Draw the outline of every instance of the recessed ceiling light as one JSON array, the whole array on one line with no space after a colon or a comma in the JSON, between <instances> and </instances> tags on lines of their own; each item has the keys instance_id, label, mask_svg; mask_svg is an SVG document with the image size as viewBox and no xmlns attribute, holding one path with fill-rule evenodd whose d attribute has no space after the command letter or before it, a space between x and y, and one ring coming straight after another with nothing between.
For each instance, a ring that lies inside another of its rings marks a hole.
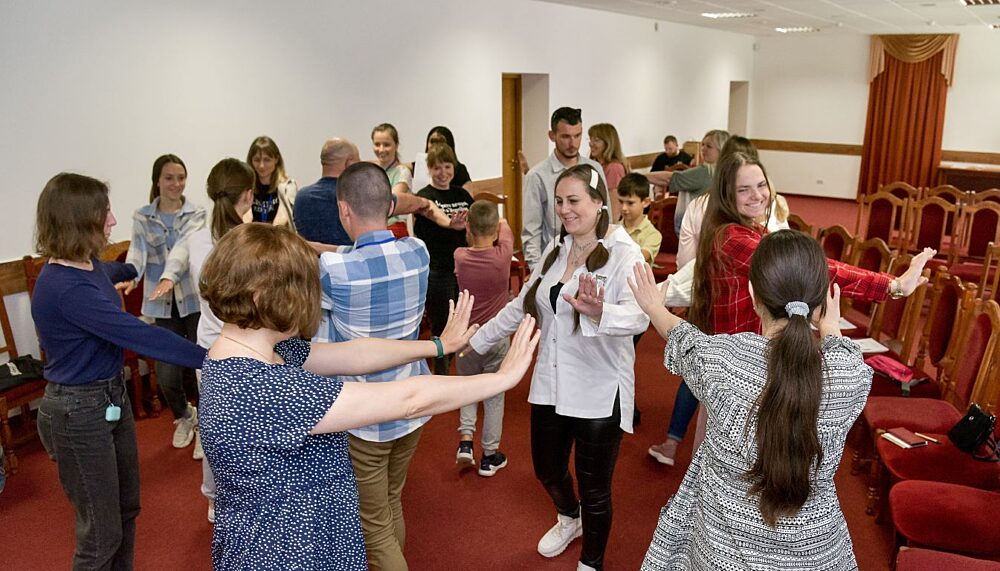
<instances>
[{"instance_id":1,"label":"recessed ceiling light","mask_svg":"<svg viewBox=\"0 0 1000 571\"><path fill-rule=\"evenodd\" d=\"M799 27L778 27L774 30L781 33L798 33L817 32L821 30L818 28L806 26L801 26Z\"/></svg>"},{"instance_id":2,"label":"recessed ceiling light","mask_svg":"<svg viewBox=\"0 0 1000 571\"><path fill-rule=\"evenodd\" d=\"M1000 24L993 24L989 25L989 28L996 30L1000 30Z\"/></svg>"},{"instance_id":3,"label":"recessed ceiling light","mask_svg":"<svg viewBox=\"0 0 1000 571\"><path fill-rule=\"evenodd\" d=\"M701 13L701 16L708 18L715 19L732 19L749 18L756 17L756 14L752 13L726 12L728 13Z\"/></svg>"}]
</instances>

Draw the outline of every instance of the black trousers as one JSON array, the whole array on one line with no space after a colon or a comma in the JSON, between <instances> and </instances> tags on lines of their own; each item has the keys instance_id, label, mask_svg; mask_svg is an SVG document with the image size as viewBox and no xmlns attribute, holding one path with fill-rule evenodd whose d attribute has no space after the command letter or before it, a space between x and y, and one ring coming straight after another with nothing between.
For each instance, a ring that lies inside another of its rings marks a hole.
<instances>
[{"instance_id":1,"label":"black trousers","mask_svg":"<svg viewBox=\"0 0 1000 571\"><path fill-rule=\"evenodd\" d=\"M432 335L440 335L447 323L449 316L449 301L457 300L457 283L454 271L442 271L430 270L428 276L428 286L425 307L430 322ZM440 375L449 375L450 360L448 355L434 359L433 373Z\"/></svg>"},{"instance_id":2,"label":"black trousers","mask_svg":"<svg viewBox=\"0 0 1000 571\"><path fill-rule=\"evenodd\" d=\"M601 570L612 521L611 483L623 432L620 427L620 404L617 397L610 417L598 419L586 419L564 416L556 413L554 406L532 405L531 418L531 435L532 457L536 477L542 484L552 499L558 512L565 516L576 517L582 514L583 544L580 562ZM579 501L569 471L569 457L571 448L575 448L574 459L579 490Z\"/></svg>"}]
</instances>

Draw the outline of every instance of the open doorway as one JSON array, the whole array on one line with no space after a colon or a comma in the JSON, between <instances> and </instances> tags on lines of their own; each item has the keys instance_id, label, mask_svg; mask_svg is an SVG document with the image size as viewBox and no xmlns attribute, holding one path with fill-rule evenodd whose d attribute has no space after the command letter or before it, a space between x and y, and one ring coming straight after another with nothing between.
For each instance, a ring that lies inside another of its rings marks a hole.
<instances>
[{"instance_id":1,"label":"open doorway","mask_svg":"<svg viewBox=\"0 0 1000 571\"><path fill-rule=\"evenodd\" d=\"M520 249L521 211L521 193L522 177L518 155L519 150L523 152L529 165L533 165L545 158L549 152L549 142L547 137L549 112L548 74L529 74L503 73L502 78L502 166L503 192L507 199L508 211L504 213L515 235L515 247Z\"/></svg>"},{"instance_id":2,"label":"open doorway","mask_svg":"<svg viewBox=\"0 0 1000 571\"><path fill-rule=\"evenodd\" d=\"M728 130L730 134L735 135L747 136L747 123L749 91L749 82L745 81L732 81L730 84L730 90L728 124Z\"/></svg>"}]
</instances>

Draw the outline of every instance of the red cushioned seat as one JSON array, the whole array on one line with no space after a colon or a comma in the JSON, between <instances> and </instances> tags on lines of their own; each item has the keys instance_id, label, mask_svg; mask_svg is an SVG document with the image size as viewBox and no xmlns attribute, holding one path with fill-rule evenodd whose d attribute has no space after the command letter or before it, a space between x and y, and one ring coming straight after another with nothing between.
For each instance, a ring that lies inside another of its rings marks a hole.
<instances>
[{"instance_id":1,"label":"red cushioned seat","mask_svg":"<svg viewBox=\"0 0 1000 571\"><path fill-rule=\"evenodd\" d=\"M935 380L928 373L917 367L909 367L913 374L913 378L929 378L924 382L910 387L909 398L916 398L939 399L941 395L940 384ZM904 395L901 384L876 371L873 377L869 398L876 397L900 397ZM883 354L901 363L904 363L899 354L891 349Z\"/></svg>"},{"instance_id":2,"label":"red cushioned seat","mask_svg":"<svg viewBox=\"0 0 1000 571\"><path fill-rule=\"evenodd\" d=\"M1000 493L939 482L907 481L894 486L890 493L890 507L893 523L898 533L914 544L977 556L992 558L1000 556L1000 527L997 523L996 509L1000 504ZM937 569L962 569L954 567L940 567Z\"/></svg>"},{"instance_id":3,"label":"red cushioned seat","mask_svg":"<svg viewBox=\"0 0 1000 571\"><path fill-rule=\"evenodd\" d=\"M924 480L956 484L989 490L1000 490L1000 464L977 461L968 453L961 451L951 443L946 434L932 433L928 435L939 440L940 444L929 443L926 447L903 449L882 438L877 439L877 453L883 465L893 481L912 480Z\"/></svg>"},{"instance_id":4,"label":"red cushioned seat","mask_svg":"<svg viewBox=\"0 0 1000 571\"><path fill-rule=\"evenodd\" d=\"M870 429L888 429L902 426L914 431L923 432L945 433L961 419L962 413L949 403L940 399L875 396L869 398L862 415L864 424Z\"/></svg>"},{"instance_id":5,"label":"red cushioned seat","mask_svg":"<svg viewBox=\"0 0 1000 571\"><path fill-rule=\"evenodd\" d=\"M677 269L676 262L676 253L667 253L661 252L655 256L653 267L654 275L658 281L666 279L668 275L675 273Z\"/></svg>"},{"instance_id":6,"label":"red cushioned seat","mask_svg":"<svg viewBox=\"0 0 1000 571\"><path fill-rule=\"evenodd\" d=\"M1000 562L972 558L956 554L933 550L917 548L903 548L899 552L896 559L896 571L931 571L954 570L977 571L1000 571Z\"/></svg>"},{"instance_id":7,"label":"red cushioned seat","mask_svg":"<svg viewBox=\"0 0 1000 571\"><path fill-rule=\"evenodd\" d=\"M948 269L949 273L958 277L967 282L979 283L982 277L984 266L982 263L967 262L952 265ZM992 281L997 271L993 268L989 271L988 282Z\"/></svg>"}]
</instances>

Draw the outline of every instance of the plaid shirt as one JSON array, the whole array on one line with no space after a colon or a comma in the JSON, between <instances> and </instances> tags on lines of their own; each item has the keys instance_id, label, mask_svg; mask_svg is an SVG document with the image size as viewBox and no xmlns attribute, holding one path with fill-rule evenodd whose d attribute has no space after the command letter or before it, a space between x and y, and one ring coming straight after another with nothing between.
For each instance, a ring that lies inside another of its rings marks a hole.
<instances>
[{"instance_id":1,"label":"plaid shirt","mask_svg":"<svg viewBox=\"0 0 1000 571\"><path fill-rule=\"evenodd\" d=\"M322 319L314 341L328 342L367 337L403 340L417 340L426 297L429 266L429 254L423 242L414 238L395 239L389 230L381 230L360 235L353 247L343 247L340 251L324 253L320 258L322 297ZM366 441L385 442L395 440L413 432L429 420L429 416L418 419L393 421L351 430L351 434ZM426 361L421 359L405 365L366 375L340 377L342 381L371 382L386 382L429 373Z\"/></svg>"},{"instance_id":2,"label":"plaid shirt","mask_svg":"<svg viewBox=\"0 0 1000 571\"><path fill-rule=\"evenodd\" d=\"M761 229L751 229L735 224L730 224L723 231L714 251L719 272L711 276L714 299L712 306L712 325L714 334L732 334L742 332L760 333L762 323L754 310L749 290L749 271L752 255L762 237ZM892 278L889 274L871 272L828 259L830 281L840 285L842 297L870 301L883 301L888 297L889 284ZM797 268L788 268L793 272Z\"/></svg>"},{"instance_id":3,"label":"plaid shirt","mask_svg":"<svg viewBox=\"0 0 1000 571\"><path fill-rule=\"evenodd\" d=\"M167 249L168 229L158 214L158 197L151 203L134 212L132 238L126 261L134 266L139 277L145 276L143 295L142 315L154 318L171 318L171 305L176 299L179 315L183 317L200 311L200 296L188 268L188 251L186 242L188 237L205 226L206 212L203 207L195 205L189 200L185 200L173 221L173 229L177 235L175 246L171 250ZM152 302L149 298L161 279L169 279L175 283L171 295L166 295Z\"/></svg>"}]
</instances>

